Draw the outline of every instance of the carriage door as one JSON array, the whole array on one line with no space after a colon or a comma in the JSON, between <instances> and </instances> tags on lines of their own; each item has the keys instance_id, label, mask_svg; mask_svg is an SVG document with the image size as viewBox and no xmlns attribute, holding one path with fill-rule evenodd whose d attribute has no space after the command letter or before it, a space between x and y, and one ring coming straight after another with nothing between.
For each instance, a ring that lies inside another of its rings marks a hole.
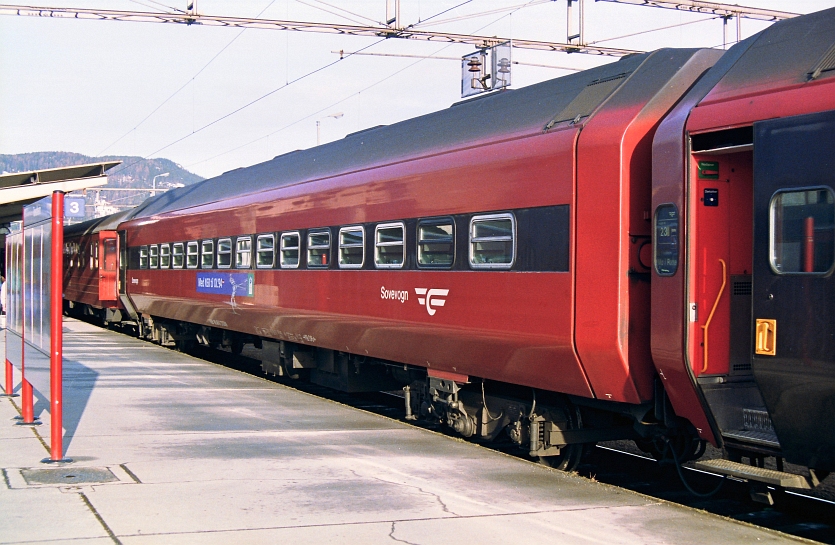
<instances>
[{"instance_id":1,"label":"carriage door","mask_svg":"<svg viewBox=\"0 0 835 545\"><path fill-rule=\"evenodd\" d=\"M693 272L693 289L691 303L692 343L691 358L694 374L701 378L701 384L726 384L750 378L750 343L745 341L750 337L750 298L752 251L752 169L751 132L750 128L740 131L734 130L693 136L692 175L694 192L695 242L692 252Z\"/></svg>"},{"instance_id":2,"label":"carriage door","mask_svg":"<svg viewBox=\"0 0 835 545\"><path fill-rule=\"evenodd\" d=\"M812 467L835 469L835 280L833 273L835 266L835 111L755 123L754 140L755 233L753 293L754 347L753 370L787 461Z\"/></svg>"},{"instance_id":3,"label":"carriage door","mask_svg":"<svg viewBox=\"0 0 835 545\"><path fill-rule=\"evenodd\" d=\"M118 260L118 252L117 233L113 231L101 231L99 234L99 299L102 301L116 301L118 298L117 292L118 276L117 264Z\"/></svg>"}]
</instances>

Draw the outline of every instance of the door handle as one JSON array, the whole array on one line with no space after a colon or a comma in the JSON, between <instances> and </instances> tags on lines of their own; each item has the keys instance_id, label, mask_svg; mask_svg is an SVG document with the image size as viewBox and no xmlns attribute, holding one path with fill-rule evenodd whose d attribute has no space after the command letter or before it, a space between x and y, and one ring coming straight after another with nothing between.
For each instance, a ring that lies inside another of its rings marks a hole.
<instances>
[{"instance_id":1,"label":"door handle","mask_svg":"<svg viewBox=\"0 0 835 545\"><path fill-rule=\"evenodd\" d=\"M776 355L776 319L756 319L756 339L755 354L772 356Z\"/></svg>"}]
</instances>

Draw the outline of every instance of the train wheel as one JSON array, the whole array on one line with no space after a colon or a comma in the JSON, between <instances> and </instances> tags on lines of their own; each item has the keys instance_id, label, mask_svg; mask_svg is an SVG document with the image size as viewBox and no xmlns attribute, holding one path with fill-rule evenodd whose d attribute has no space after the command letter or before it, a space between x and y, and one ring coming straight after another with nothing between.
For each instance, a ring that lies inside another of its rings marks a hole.
<instances>
[{"instance_id":1,"label":"train wheel","mask_svg":"<svg viewBox=\"0 0 835 545\"><path fill-rule=\"evenodd\" d=\"M191 340L175 340L175 347L178 352L188 353L193 351L195 346L195 341Z\"/></svg>"},{"instance_id":2,"label":"train wheel","mask_svg":"<svg viewBox=\"0 0 835 545\"><path fill-rule=\"evenodd\" d=\"M576 470L588 448L586 444L579 443L562 446L559 454L554 456L538 456L539 463L554 469L568 472ZM582 428L582 419L578 408L571 405L567 403L558 409L549 409L544 416L556 422L565 422L566 429L578 429Z\"/></svg>"},{"instance_id":3,"label":"train wheel","mask_svg":"<svg viewBox=\"0 0 835 545\"><path fill-rule=\"evenodd\" d=\"M244 344L241 340L235 340L231 342L230 348L232 353L236 355L240 355L241 354L243 350Z\"/></svg>"},{"instance_id":4,"label":"train wheel","mask_svg":"<svg viewBox=\"0 0 835 545\"><path fill-rule=\"evenodd\" d=\"M568 472L573 471L578 467L586 449L583 444L573 444L562 447L559 455L553 456L542 456L538 457L539 463L548 467L562 471Z\"/></svg>"},{"instance_id":5,"label":"train wheel","mask_svg":"<svg viewBox=\"0 0 835 545\"><path fill-rule=\"evenodd\" d=\"M660 437L650 440L635 441L638 447L649 454L658 461L662 463L673 463L677 460L679 464L700 458L704 453L706 447L706 443L691 434L686 433L686 431L681 431L668 437Z\"/></svg>"}]
</instances>

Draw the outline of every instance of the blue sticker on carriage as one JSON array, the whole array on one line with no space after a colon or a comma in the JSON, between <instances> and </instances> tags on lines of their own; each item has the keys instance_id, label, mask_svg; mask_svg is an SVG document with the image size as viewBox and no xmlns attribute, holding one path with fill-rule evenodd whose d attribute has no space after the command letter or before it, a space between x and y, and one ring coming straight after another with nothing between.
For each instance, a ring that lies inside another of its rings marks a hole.
<instances>
[{"instance_id":1,"label":"blue sticker on carriage","mask_svg":"<svg viewBox=\"0 0 835 545\"><path fill-rule=\"evenodd\" d=\"M250 297L254 297L254 275L251 273L216 273L218 272L206 273L201 272L197 274L196 287L197 292L224 295Z\"/></svg>"}]
</instances>

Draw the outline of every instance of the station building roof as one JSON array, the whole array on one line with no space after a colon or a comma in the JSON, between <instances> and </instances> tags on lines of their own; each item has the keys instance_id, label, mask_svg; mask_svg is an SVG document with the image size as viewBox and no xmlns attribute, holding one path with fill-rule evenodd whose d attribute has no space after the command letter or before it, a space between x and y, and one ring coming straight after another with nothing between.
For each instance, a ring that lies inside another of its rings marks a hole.
<instances>
[{"instance_id":1,"label":"station building roof","mask_svg":"<svg viewBox=\"0 0 835 545\"><path fill-rule=\"evenodd\" d=\"M51 194L55 191L61 191L68 192L107 184L106 171L119 164L121 161L112 161L16 173L0 174L0 225L23 219L23 207Z\"/></svg>"}]
</instances>

